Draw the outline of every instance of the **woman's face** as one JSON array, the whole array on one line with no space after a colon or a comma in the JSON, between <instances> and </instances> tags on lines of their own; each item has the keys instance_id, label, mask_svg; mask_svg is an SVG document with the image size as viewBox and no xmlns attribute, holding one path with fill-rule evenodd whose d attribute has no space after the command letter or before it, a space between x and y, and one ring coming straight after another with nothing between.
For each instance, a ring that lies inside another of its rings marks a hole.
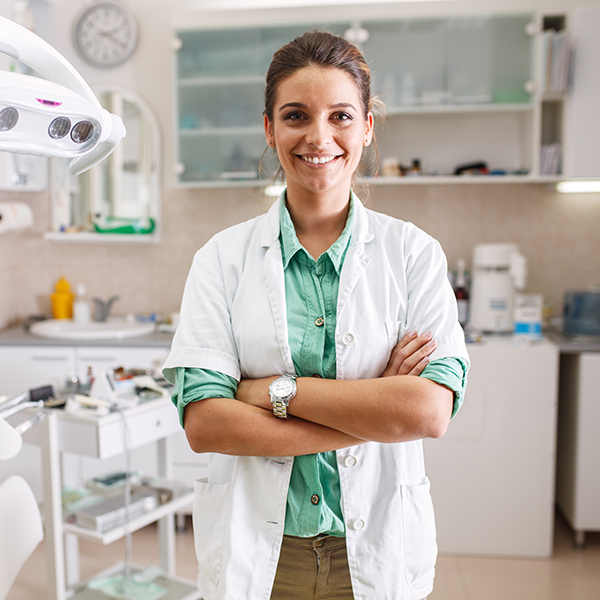
<instances>
[{"instance_id":1,"label":"woman's face","mask_svg":"<svg viewBox=\"0 0 600 600\"><path fill-rule=\"evenodd\" d=\"M272 121L266 115L264 120L267 143L275 148L286 177L288 192L305 192L320 193L336 190L346 195L349 191L352 177L359 164L363 148L371 142L373 129L373 117L370 112L365 119L358 88L350 76L341 69L310 66L299 70L279 84L274 104Z\"/></svg>"}]
</instances>

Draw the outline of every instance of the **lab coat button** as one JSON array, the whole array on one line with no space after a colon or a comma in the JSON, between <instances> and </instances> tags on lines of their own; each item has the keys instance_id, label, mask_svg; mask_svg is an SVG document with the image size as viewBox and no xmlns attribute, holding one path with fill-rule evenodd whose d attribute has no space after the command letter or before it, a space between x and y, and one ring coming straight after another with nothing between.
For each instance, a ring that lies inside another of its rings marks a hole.
<instances>
[{"instance_id":1,"label":"lab coat button","mask_svg":"<svg viewBox=\"0 0 600 600\"><path fill-rule=\"evenodd\" d=\"M321 317L320 317L315 320L315 325L318 327L320 327L324 325L324 319Z\"/></svg>"},{"instance_id":2,"label":"lab coat button","mask_svg":"<svg viewBox=\"0 0 600 600\"><path fill-rule=\"evenodd\" d=\"M353 526L354 530L361 530L365 527L365 523L362 519L358 519L354 521Z\"/></svg>"},{"instance_id":3,"label":"lab coat button","mask_svg":"<svg viewBox=\"0 0 600 600\"><path fill-rule=\"evenodd\" d=\"M343 335L342 340L343 344L347 346L348 346L353 344L355 340L355 336L351 333L347 333Z\"/></svg>"},{"instance_id":4,"label":"lab coat button","mask_svg":"<svg viewBox=\"0 0 600 600\"><path fill-rule=\"evenodd\" d=\"M355 456L351 455L350 455L346 457L344 462L347 467L354 467L357 463L357 459Z\"/></svg>"},{"instance_id":5,"label":"lab coat button","mask_svg":"<svg viewBox=\"0 0 600 600\"><path fill-rule=\"evenodd\" d=\"M311 501L313 505L315 505L319 504L320 499L318 495L317 494L313 494L311 497Z\"/></svg>"}]
</instances>

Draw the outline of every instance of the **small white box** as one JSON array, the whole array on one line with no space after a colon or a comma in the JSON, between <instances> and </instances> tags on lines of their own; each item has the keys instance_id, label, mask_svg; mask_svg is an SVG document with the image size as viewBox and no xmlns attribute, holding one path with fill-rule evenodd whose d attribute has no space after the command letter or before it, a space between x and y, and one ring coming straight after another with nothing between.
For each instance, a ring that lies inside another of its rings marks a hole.
<instances>
[{"instance_id":1,"label":"small white box","mask_svg":"<svg viewBox=\"0 0 600 600\"><path fill-rule=\"evenodd\" d=\"M531 339L540 339L542 335L543 296L540 294L518 294L515 299L514 312L514 335Z\"/></svg>"}]
</instances>

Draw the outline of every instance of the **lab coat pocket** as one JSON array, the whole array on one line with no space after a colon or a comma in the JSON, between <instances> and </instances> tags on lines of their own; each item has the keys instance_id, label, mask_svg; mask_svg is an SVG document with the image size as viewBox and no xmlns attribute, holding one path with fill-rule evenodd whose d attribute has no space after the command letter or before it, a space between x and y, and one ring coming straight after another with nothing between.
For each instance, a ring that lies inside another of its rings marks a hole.
<instances>
[{"instance_id":1,"label":"lab coat pocket","mask_svg":"<svg viewBox=\"0 0 600 600\"><path fill-rule=\"evenodd\" d=\"M404 336L407 332L408 327L405 322L399 321L386 321L385 324L388 337L388 345L390 352Z\"/></svg>"},{"instance_id":2,"label":"lab coat pocket","mask_svg":"<svg viewBox=\"0 0 600 600\"><path fill-rule=\"evenodd\" d=\"M195 549L199 567L199 579L206 585L218 586L222 565L226 518L230 488L230 483L220 484L210 484L198 479L195 483L195 495L193 509L193 522Z\"/></svg>"},{"instance_id":3,"label":"lab coat pocket","mask_svg":"<svg viewBox=\"0 0 600 600\"><path fill-rule=\"evenodd\" d=\"M437 550L435 525L433 505L430 493L430 481L426 477L421 484L413 485L401 485L402 499L403 535L405 562L405 577L408 585L414 584L431 574L435 566Z\"/></svg>"}]
</instances>

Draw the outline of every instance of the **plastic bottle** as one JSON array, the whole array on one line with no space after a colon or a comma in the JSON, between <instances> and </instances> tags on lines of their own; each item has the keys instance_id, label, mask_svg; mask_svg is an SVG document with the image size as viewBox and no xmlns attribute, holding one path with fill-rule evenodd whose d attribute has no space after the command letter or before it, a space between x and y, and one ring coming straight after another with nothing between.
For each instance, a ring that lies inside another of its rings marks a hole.
<instances>
[{"instance_id":1,"label":"plastic bottle","mask_svg":"<svg viewBox=\"0 0 600 600\"><path fill-rule=\"evenodd\" d=\"M459 323L464 326L468 323L469 305L469 293L466 278L466 267L465 262L462 258L457 261L457 274L454 283L454 290L457 302Z\"/></svg>"},{"instance_id":2,"label":"plastic bottle","mask_svg":"<svg viewBox=\"0 0 600 600\"><path fill-rule=\"evenodd\" d=\"M71 319L73 315L73 301L74 297L70 290L70 284L63 276L55 283L55 292L51 294L51 300L53 319Z\"/></svg>"},{"instance_id":3,"label":"plastic bottle","mask_svg":"<svg viewBox=\"0 0 600 600\"><path fill-rule=\"evenodd\" d=\"M78 283L76 290L76 298L73 307L73 321L80 323L88 323L91 319L90 305L85 296L86 292L85 285L82 283Z\"/></svg>"}]
</instances>

